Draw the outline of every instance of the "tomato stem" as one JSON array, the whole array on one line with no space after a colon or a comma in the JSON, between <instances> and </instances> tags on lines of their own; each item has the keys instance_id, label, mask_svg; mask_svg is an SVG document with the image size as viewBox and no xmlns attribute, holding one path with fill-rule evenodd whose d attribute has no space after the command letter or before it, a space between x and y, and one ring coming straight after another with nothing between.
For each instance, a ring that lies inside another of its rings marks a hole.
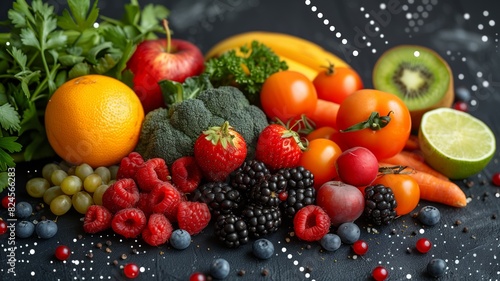
<instances>
[{"instance_id":1,"label":"tomato stem","mask_svg":"<svg viewBox=\"0 0 500 281\"><path fill-rule=\"evenodd\" d=\"M415 171L412 168L411 171L407 172L403 171L410 167L401 165L395 165L397 166L379 167L379 173L384 175L387 174L410 174Z\"/></svg>"},{"instance_id":2,"label":"tomato stem","mask_svg":"<svg viewBox=\"0 0 500 281\"><path fill-rule=\"evenodd\" d=\"M377 112L372 112L367 120L361 122L353 125L344 130L340 130L341 133L348 132L359 131L357 130L367 129L367 128L375 131L383 128L389 124L390 120L391 120L390 115L394 111L390 111L386 116L382 116Z\"/></svg>"},{"instance_id":3,"label":"tomato stem","mask_svg":"<svg viewBox=\"0 0 500 281\"><path fill-rule=\"evenodd\" d=\"M334 64L327 60L328 65L326 66L320 66L326 69L326 75L328 76L333 75L335 71L334 68Z\"/></svg>"}]
</instances>

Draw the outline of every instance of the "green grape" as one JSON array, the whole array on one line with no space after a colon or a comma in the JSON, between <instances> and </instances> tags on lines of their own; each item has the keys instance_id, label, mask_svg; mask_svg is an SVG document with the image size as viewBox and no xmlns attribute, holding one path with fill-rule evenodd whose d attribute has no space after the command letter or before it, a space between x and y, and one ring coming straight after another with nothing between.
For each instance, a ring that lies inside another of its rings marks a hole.
<instances>
[{"instance_id":1,"label":"green grape","mask_svg":"<svg viewBox=\"0 0 500 281\"><path fill-rule=\"evenodd\" d=\"M55 198L60 195L63 195L64 193L61 188L60 186L53 186L46 190L43 196L43 199L46 204L50 205L51 201Z\"/></svg>"},{"instance_id":2,"label":"green grape","mask_svg":"<svg viewBox=\"0 0 500 281\"><path fill-rule=\"evenodd\" d=\"M75 175L70 175L63 180L60 185L63 192L67 195L72 195L76 193L82 189L83 184L81 179Z\"/></svg>"},{"instance_id":3,"label":"green grape","mask_svg":"<svg viewBox=\"0 0 500 281\"><path fill-rule=\"evenodd\" d=\"M96 205L102 205L102 197L104 193L107 189L109 186L110 185L103 184L97 188L93 194L93 200Z\"/></svg>"},{"instance_id":4,"label":"green grape","mask_svg":"<svg viewBox=\"0 0 500 281\"><path fill-rule=\"evenodd\" d=\"M61 167L58 165L54 163L49 163L45 165L44 165L42 169L42 177L46 179L50 183L52 173L56 170L61 170Z\"/></svg>"},{"instance_id":5,"label":"green grape","mask_svg":"<svg viewBox=\"0 0 500 281\"><path fill-rule=\"evenodd\" d=\"M93 199L91 195L88 192L84 191L80 191L78 192L72 196L72 203L75 210L81 214L85 214L89 206L93 205Z\"/></svg>"},{"instance_id":6,"label":"green grape","mask_svg":"<svg viewBox=\"0 0 500 281\"><path fill-rule=\"evenodd\" d=\"M59 186L61 183L68 175L65 171L61 169L62 170L54 170L51 175L50 180L52 184L52 185Z\"/></svg>"},{"instance_id":7,"label":"green grape","mask_svg":"<svg viewBox=\"0 0 500 281\"><path fill-rule=\"evenodd\" d=\"M117 165L113 165L108 168L110 171L111 176L111 180L116 179L117 172L119 168L119 166Z\"/></svg>"},{"instance_id":8,"label":"green grape","mask_svg":"<svg viewBox=\"0 0 500 281\"><path fill-rule=\"evenodd\" d=\"M86 177L94 172L93 168L89 165L85 163L82 164L75 167L75 175L77 176L83 181Z\"/></svg>"},{"instance_id":9,"label":"green grape","mask_svg":"<svg viewBox=\"0 0 500 281\"><path fill-rule=\"evenodd\" d=\"M26 184L26 190L31 197L38 198L42 198L46 190L50 188L50 184L48 180L44 178L40 177L36 177L29 180Z\"/></svg>"},{"instance_id":10,"label":"green grape","mask_svg":"<svg viewBox=\"0 0 500 281\"><path fill-rule=\"evenodd\" d=\"M50 205L50 209L53 214L59 216L64 214L68 212L72 206L72 202L71 197L65 194L63 194L56 197L51 201Z\"/></svg>"},{"instance_id":11,"label":"green grape","mask_svg":"<svg viewBox=\"0 0 500 281\"><path fill-rule=\"evenodd\" d=\"M110 170L106 167L101 167L103 166L96 168L94 172L99 175L101 176L103 184L104 183L108 183L111 179L111 175Z\"/></svg>"},{"instance_id":12,"label":"green grape","mask_svg":"<svg viewBox=\"0 0 500 281\"><path fill-rule=\"evenodd\" d=\"M86 191L92 193L94 192L96 188L103 184L103 180L102 180L101 176L95 173L91 173L93 174L88 175L83 182L83 186L85 190Z\"/></svg>"}]
</instances>

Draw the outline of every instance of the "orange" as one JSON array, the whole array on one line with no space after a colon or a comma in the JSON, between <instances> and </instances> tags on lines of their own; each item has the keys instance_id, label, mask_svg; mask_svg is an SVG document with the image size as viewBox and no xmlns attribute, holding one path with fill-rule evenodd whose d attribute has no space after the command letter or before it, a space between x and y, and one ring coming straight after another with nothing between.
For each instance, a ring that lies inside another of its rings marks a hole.
<instances>
[{"instance_id":1,"label":"orange","mask_svg":"<svg viewBox=\"0 0 500 281\"><path fill-rule=\"evenodd\" d=\"M101 75L86 75L67 81L56 90L48 103L45 113L45 125L48 141L56 153L64 160L75 165L86 163L95 168L101 166L108 166L119 163L121 159L134 150L139 138L142 122L144 118L144 110L138 97L130 87L115 78Z\"/></svg>"}]
</instances>

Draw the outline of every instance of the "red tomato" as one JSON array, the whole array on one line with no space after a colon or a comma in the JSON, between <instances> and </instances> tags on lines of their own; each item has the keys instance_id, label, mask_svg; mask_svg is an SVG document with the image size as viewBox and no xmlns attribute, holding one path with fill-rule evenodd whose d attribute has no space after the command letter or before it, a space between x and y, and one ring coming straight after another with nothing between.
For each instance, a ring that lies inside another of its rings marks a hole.
<instances>
[{"instance_id":1,"label":"red tomato","mask_svg":"<svg viewBox=\"0 0 500 281\"><path fill-rule=\"evenodd\" d=\"M332 64L327 70L318 73L313 82L317 92L318 98L337 103L341 103L346 97L358 90L363 89L363 83L361 78L358 73L354 69L346 67L338 67L334 68Z\"/></svg>"},{"instance_id":2,"label":"red tomato","mask_svg":"<svg viewBox=\"0 0 500 281\"><path fill-rule=\"evenodd\" d=\"M318 138L310 141L307 148L303 153L299 162L299 164L313 173L314 177L314 185L317 190L323 183L334 179L337 175L335 164L336 161L342 152L339 146L334 142L325 138Z\"/></svg>"},{"instance_id":3,"label":"red tomato","mask_svg":"<svg viewBox=\"0 0 500 281\"><path fill-rule=\"evenodd\" d=\"M407 107L401 99L395 95L377 90L368 89L364 89L355 92L346 98L341 104L337 116L337 127L342 133L342 141L346 146L351 147L360 146L365 147L372 151L379 160L389 158L400 152L404 147L411 131L411 119L409 111ZM372 124L363 129L349 131L351 126L367 122L373 114L377 114L379 118L373 118L381 125L377 128ZM390 118L387 122L379 119Z\"/></svg>"},{"instance_id":4,"label":"red tomato","mask_svg":"<svg viewBox=\"0 0 500 281\"><path fill-rule=\"evenodd\" d=\"M402 174L387 174L381 176L371 183L372 185L381 184L392 189L397 203L396 212L398 216L407 214L411 212L418 205L420 198L420 191L419 186L415 179L408 175Z\"/></svg>"},{"instance_id":5,"label":"red tomato","mask_svg":"<svg viewBox=\"0 0 500 281\"><path fill-rule=\"evenodd\" d=\"M269 118L273 119L277 118L282 121L285 122L293 118L300 118L301 114L310 115L314 112L318 98L313 84L306 76L299 72L287 70L274 73L266 79L262 87L260 95L260 100L262 109Z\"/></svg>"}]
</instances>

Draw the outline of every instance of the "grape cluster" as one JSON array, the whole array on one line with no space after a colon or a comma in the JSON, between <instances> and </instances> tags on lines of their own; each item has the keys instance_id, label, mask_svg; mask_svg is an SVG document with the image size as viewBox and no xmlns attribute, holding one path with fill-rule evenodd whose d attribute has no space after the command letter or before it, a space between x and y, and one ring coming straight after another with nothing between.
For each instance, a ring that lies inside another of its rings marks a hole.
<instances>
[{"instance_id":1,"label":"grape cluster","mask_svg":"<svg viewBox=\"0 0 500 281\"><path fill-rule=\"evenodd\" d=\"M102 205L102 195L106 190L116 179L116 174L119 166L101 167L93 168L89 165L84 163L76 166L72 166L63 162L58 164L54 163L49 163L44 166L42 170L42 176L30 179L26 184L26 190L29 195L35 198L43 198L44 203L49 205L51 212L55 215L59 216L65 214L73 207L78 213L85 214L89 206L95 204Z\"/></svg>"}]
</instances>

